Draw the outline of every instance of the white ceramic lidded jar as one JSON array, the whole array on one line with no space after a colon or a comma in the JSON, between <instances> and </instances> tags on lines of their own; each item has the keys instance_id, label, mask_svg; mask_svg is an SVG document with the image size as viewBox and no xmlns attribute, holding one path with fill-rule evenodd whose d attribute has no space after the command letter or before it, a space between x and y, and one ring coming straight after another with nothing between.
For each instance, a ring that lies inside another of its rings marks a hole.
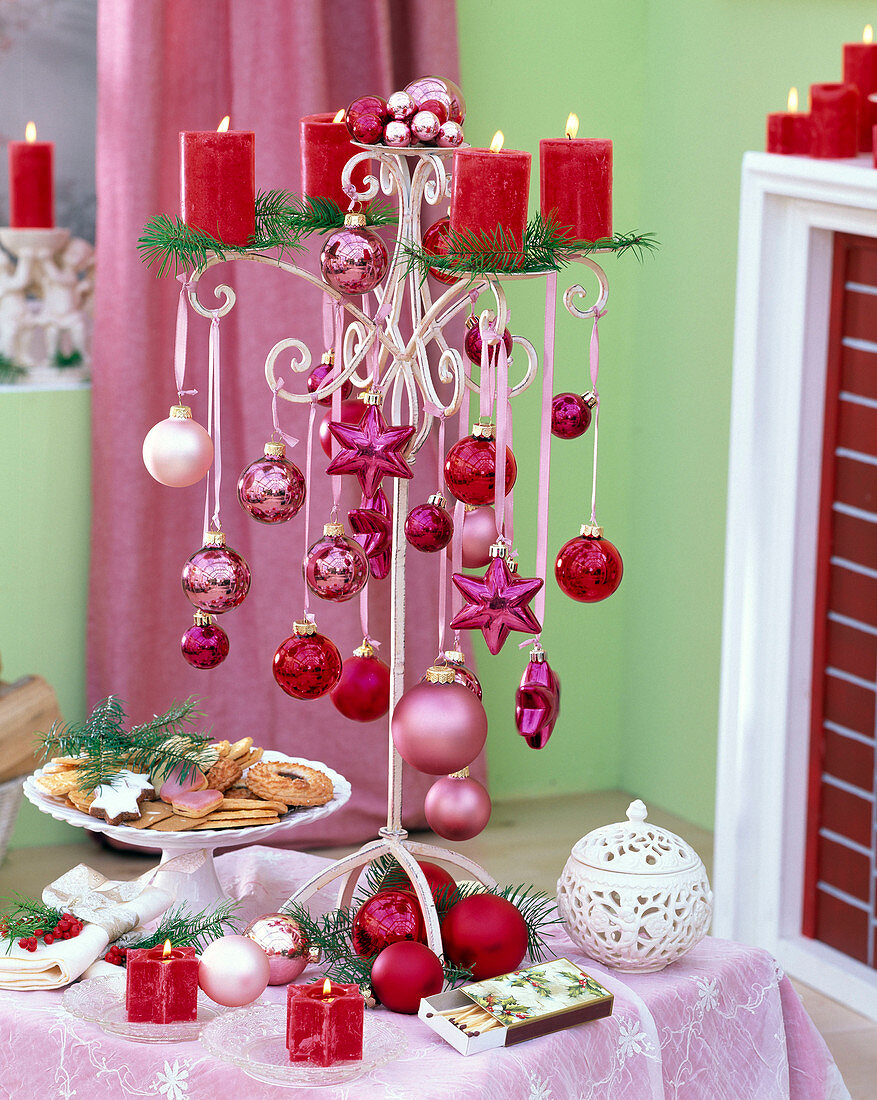
<instances>
[{"instance_id":1,"label":"white ceramic lidded jar","mask_svg":"<svg viewBox=\"0 0 877 1100\"><path fill-rule=\"evenodd\" d=\"M703 862L690 845L677 835L646 822L646 805L638 799L628 806L627 820L595 829L575 844L557 886L558 908L571 938L592 958L622 971L648 972L660 970L686 953L706 935L712 916L712 893Z\"/></svg>"}]
</instances>

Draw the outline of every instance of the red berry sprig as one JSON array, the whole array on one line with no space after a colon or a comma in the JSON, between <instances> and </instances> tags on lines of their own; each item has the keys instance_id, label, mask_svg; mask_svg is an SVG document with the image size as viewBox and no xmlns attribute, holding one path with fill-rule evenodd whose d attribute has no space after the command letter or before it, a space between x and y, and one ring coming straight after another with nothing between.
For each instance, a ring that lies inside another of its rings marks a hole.
<instances>
[{"instance_id":1,"label":"red berry sprig","mask_svg":"<svg viewBox=\"0 0 877 1100\"><path fill-rule=\"evenodd\" d=\"M63 913L54 928L50 931L40 928L35 929L31 936L19 939L18 943L21 948L32 952L36 951L40 937L46 945L50 945L59 939L68 939L78 937L85 924L71 913Z\"/></svg>"},{"instance_id":2,"label":"red berry sprig","mask_svg":"<svg viewBox=\"0 0 877 1100\"><path fill-rule=\"evenodd\" d=\"M104 957L105 961L113 965L121 966L125 965L126 957L128 949L114 944L109 949Z\"/></svg>"}]
</instances>

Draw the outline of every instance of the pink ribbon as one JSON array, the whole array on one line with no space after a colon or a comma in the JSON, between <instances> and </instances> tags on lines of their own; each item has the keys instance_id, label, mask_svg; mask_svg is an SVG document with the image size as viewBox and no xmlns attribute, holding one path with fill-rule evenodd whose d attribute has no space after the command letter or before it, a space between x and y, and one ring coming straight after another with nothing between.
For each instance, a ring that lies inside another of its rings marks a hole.
<instances>
[{"instance_id":1,"label":"pink ribbon","mask_svg":"<svg viewBox=\"0 0 877 1100\"><path fill-rule=\"evenodd\" d=\"M381 643L373 638L370 634L369 627L368 598L370 583L367 583L361 591L359 597L360 619L361 628L364 641L371 645L375 649L379 649Z\"/></svg>"},{"instance_id":2,"label":"pink ribbon","mask_svg":"<svg viewBox=\"0 0 877 1100\"><path fill-rule=\"evenodd\" d=\"M339 369L342 361L343 349L343 314L340 302L333 302L335 368ZM342 484L340 475L335 473L332 477L332 486L333 506L331 516L333 522L337 522L340 505ZM341 393L343 386L338 386L332 394L332 420L339 423L341 419ZM331 456L334 457L338 445L333 436L331 440L330 447Z\"/></svg>"},{"instance_id":3,"label":"pink ribbon","mask_svg":"<svg viewBox=\"0 0 877 1100\"><path fill-rule=\"evenodd\" d=\"M452 548L451 561L453 574L462 573L462 539L465 514L465 505L457 500L454 509L454 532L452 538ZM468 358L463 356L464 385L459 418L459 430L458 439L464 439L469 433L471 395L468 383L471 372L471 367ZM454 586L451 593L452 608L455 614L463 605L463 597ZM438 459L440 471L444 466L444 453L439 453ZM474 302L477 297L477 292L470 292ZM454 644L459 650L459 641Z\"/></svg>"},{"instance_id":4,"label":"pink ribbon","mask_svg":"<svg viewBox=\"0 0 877 1100\"><path fill-rule=\"evenodd\" d=\"M542 400L540 430L540 452L537 515L536 575L546 581L534 598L534 614L538 621L544 625L544 618L547 582L548 525L550 482L551 423L554 381L556 292L557 294L557 274L553 272L548 275L546 284Z\"/></svg>"},{"instance_id":5,"label":"pink ribbon","mask_svg":"<svg viewBox=\"0 0 877 1100\"><path fill-rule=\"evenodd\" d=\"M181 404L183 394L196 394L198 390L192 389L188 390L184 389L187 352L188 322L188 308L187 293L194 288L194 283L189 280L188 274L182 274L175 277L181 284L177 310L175 338L174 365L176 388Z\"/></svg>"},{"instance_id":6,"label":"pink ribbon","mask_svg":"<svg viewBox=\"0 0 877 1100\"><path fill-rule=\"evenodd\" d=\"M279 423L278 400L278 395L283 386L284 381L283 378L277 378L272 388L272 415L274 432L281 437L286 444L291 448L295 447L298 443L298 439L288 434L282 430Z\"/></svg>"},{"instance_id":7,"label":"pink ribbon","mask_svg":"<svg viewBox=\"0 0 877 1100\"><path fill-rule=\"evenodd\" d=\"M220 508L220 499L222 464L221 450L220 389L220 311L216 310L211 312L211 320L208 345L208 432L214 441L214 461L212 473L214 493L214 508L212 518L213 530L221 531ZM204 526L205 542L209 524L209 515L211 471L207 471Z\"/></svg>"},{"instance_id":8,"label":"pink ribbon","mask_svg":"<svg viewBox=\"0 0 877 1100\"><path fill-rule=\"evenodd\" d=\"M504 341L500 336L497 347L496 414L497 418L496 451L495 497L497 516L497 529L502 540L511 546L511 537L506 534L506 511L512 512L505 490L505 479L507 463L507 448L511 425L511 412L508 394L508 360Z\"/></svg>"},{"instance_id":9,"label":"pink ribbon","mask_svg":"<svg viewBox=\"0 0 877 1100\"><path fill-rule=\"evenodd\" d=\"M322 301L322 318L323 340L324 349L328 350L332 346L333 340L333 308L334 299L328 294L324 293Z\"/></svg>"},{"instance_id":10,"label":"pink ribbon","mask_svg":"<svg viewBox=\"0 0 877 1100\"><path fill-rule=\"evenodd\" d=\"M304 552L302 558L303 562L310 547L310 521L312 490L313 431L317 406L316 400L312 397L310 406L307 433L306 456L306 481L307 489L305 501L304 530ZM304 611L306 619L312 619L309 613L310 604L309 599L310 591L305 581L304 588Z\"/></svg>"},{"instance_id":11,"label":"pink ribbon","mask_svg":"<svg viewBox=\"0 0 877 1100\"><path fill-rule=\"evenodd\" d=\"M597 311L594 315L594 320L589 347L589 361L592 390L595 398L594 415L594 433L592 475L592 492L590 524L596 525L597 468L598 462L598 437L600 402L597 386L599 370L599 345L598 322L605 312Z\"/></svg>"}]
</instances>

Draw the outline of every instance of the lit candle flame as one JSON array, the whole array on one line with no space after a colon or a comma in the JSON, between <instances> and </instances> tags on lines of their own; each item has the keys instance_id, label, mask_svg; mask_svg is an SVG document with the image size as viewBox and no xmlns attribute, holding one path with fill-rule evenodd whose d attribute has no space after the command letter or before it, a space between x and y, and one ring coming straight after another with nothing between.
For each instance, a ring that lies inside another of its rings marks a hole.
<instances>
[{"instance_id":1,"label":"lit candle flame","mask_svg":"<svg viewBox=\"0 0 877 1100\"><path fill-rule=\"evenodd\" d=\"M863 43L869 44L873 42L873 28L871 24L866 24L863 30L863 34L862 39Z\"/></svg>"},{"instance_id":2,"label":"lit candle flame","mask_svg":"<svg viewBox=\"0 0 877 1100\"><path fill-rule=\"evenodd\" d=\"M172 951L172 947L171 942L168 938L164 943L163 948L163 958L170 958Z\"/></svg>"},{"instance_id":3,"label":"lit candle flame","mask_svg":"<svg viewBox=\"0 0 877 1100\"><path fill-rule=\"evenodd\" d=\"M28 143L32 143L36 141L37 132L36 125L33 121L29 121L26 125L25 132L25 138Z\"/></svg>"},{"instance_id":4,"label":"lit candle flame","mask_svg":"<svg viewBox=\"0 0 877 1100\"><path fill-rule=\"evenodd\" d=\"M788 111L794 113L798 111L799 102L798 97L798 92L796 87L792 86L789 91L788 98Z\"/></svg>"},{"instance_id":5,"label":"lit candle flame","mask_svg":"<svg viewBox=\"0 0 877 1100\"><path fill-rule=\"evenodd\" d=\"M496 153L502 150L504 142L504 133L499 129L495 134L490 144L490 151Z\"/></svg>"},{"instance_id":6,"label":"lit candle flame","mask_svg":"<svg viewBox=\"0 0 877 1100\"><path fill-rule=\"evenodd\" d=\"M345 108L340 108L336 113L333 119L333 123L339 123L343 121L345 116Z\"/></svg>"},{"instance_id":7,"label":"lit candle flame","mask_svg":"<svg viewBox=\"0 0 877 1100\"><path fill-rule=\"evenodd\" d=\"M572 139L576 138L579 128L580 123L579 118L575 113L571 112L568 117L565 132L568 139Z\"/></svg>"},{"instance_id":8,"label":"lit candle flame","mask_svg":"<svg viewBox=\"0 0 877 1100\"><path fill-rule=\"evenodd\" d=\"M322 996L325 997L329 996L331 994L332 986L331 980L328 978L326 978L323 985Z\"/></svg>"},{"instance_id":9,"label":"lit candle flame","mask_svg":"<svg viewBox=\"0 0 877 1100\"><path fill-rule=\"evenodd\" d=\"M229 130L230 122L230 116L226 115L219 124L217 128L217 132L225 133Z\"/></svg>"}]
</instances>

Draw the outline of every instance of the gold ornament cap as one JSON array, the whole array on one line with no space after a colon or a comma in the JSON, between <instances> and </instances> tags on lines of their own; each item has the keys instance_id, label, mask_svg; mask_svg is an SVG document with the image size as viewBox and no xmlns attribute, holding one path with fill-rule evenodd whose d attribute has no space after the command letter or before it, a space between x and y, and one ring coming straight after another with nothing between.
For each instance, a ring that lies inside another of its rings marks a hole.
<instances>
[{"instance_id":1,"label":"gold ornament cap","mask_svg":"<svg viewBox=\"0 0 877 1100\"><path fill-rule=\"evenodd\" d=\"M373 406L380 406L383 400L383 395L377 390L366 389L360 394L358 399L366 405Z\"/></svg>"},{"instance_id":2,"label":"gold ornament cap","mask_svg":"<svg viewBox=\"0 0 877 1100\"><path fill-rule=\"evenodd\" d=\"M444 652L444 658L447 663L451 665L463 665L465 661L465 656L462 651L456 650L448 650Z\"/></svg>"},{"instance_id":3,"label":"gold ornament cap","mask_svg":"<svg viewBox=\"0 0 877 1100\"><path fill-rule=\"evenodd\" d=\"M202 627L212 625L212 615L199 609L194 612L194 625Z\"/></svg>"},{"instance_id":4,"label":"gold ornament cap","mask_svg":"<svg viewBox=\"0 0 877 1100\"><path fill-rule=\"evenodd\" d=\"M190 406L180 405L172 405L169 410L169 418L176 420L187 420L192 419L192 412Z\"/></svg>"},{"instance_id":5,"label":"gold ornament cap","mask_svg":"<svg viewBox=\"0 0 877 1100\"><path fill-rule=\"evenodd\" d=\"M511 574L518 574L518 563L516 559L507 558L506 562L508 569Z\"/></svg>"},{"instance_id":6,"label":"gold ornament cap","mask_svg":"<svg viewBox=\"0 0 877 1100\"><path fill-rule=\"evenodd\" d=\"M344 227L356 227L361 228L366 226L367 219L363 213L355 213L351 212L344 215Z\"/></svg>"},{"instance_id":7,"label":"gold ornament cap","mask_svg":"<svg viewBox=\"0 0 877 1100\"><path fill-rule=\"evenodd\" d=\"M438 507L444 509L446 508L446 501L442 493L438 492L428 497L427 503Z\"/></svg>"},{"instance_id":8,"label":"gold ornament cap","mask_svg":"<svg viewBox=\"0 0 877 1100\"><path fill-rule=\"evenodd\" d=\"M477 327L479 321L479 317L473 313L466 318L465 323L466 328L471 329Z\"/></svg>"},{"instance_id":9,"label":"gold ornament cap","mask_svg":"<svg viewBox=\"0 0 877 1100\"><path fill-rule=\"evenodd\" d=\"M489 422L484 424L479 423L472 426L472 433L473 438L480 439L494 439L495 435L495 428L493 423Z\"/></svg>"},{"instance_id":10,"label":"gold ornament cap","mask_svg":"<svg viewBox=\"0 0 877 1100\"><path fill-rule=\"evenodd\" d=\"M603 527L595 524L585 523L581 525L580 532L581 536L588 538L602 538L603 534Z\"/></svg>"},{"instance_id":11,"label":"gold ornament cap","mask_svg":"<svg viewBox=\"0 0 877 1100\"><path fill-rule=\"evenodd\" d=\"M537 663L544 663L546 659L545 652L540 646L535 646L529 653L529 661Z\"/></svg>"},{"instance_id":12,"label":"gold ornament cap","mask_svg":"<svg viewBox=\"0 0 877 1100\"><path fill-rule=\"evenodd\" d=\"M425 682L446 684L454 682L456 676L450 667L433 665L427 670L425 676Z\"/></svg>"},{"instance_id":13,"label":"gold ornament cap","mask_svg":"<svg viewBox=\"0 0 877 1100\"><path fill-rule=\"evenodd\" d=\"M334 349L328 349L322 353L321 360L321 364L326 365L334 365Z\"/></svg>"},{"instance_id":14,"label":"gold ornament cap","mask_svg":"<svg viewBox=\"0 0 877 1100\"><path fill-rule=\"evenodd\" d=\"M449 773L449 778L456 779L460 779L469 778L470 772L468 765L462 769L455 772Z\"/></svg>"},{"instance_id":15,"label":"gold ornament cap","mask_svg":"<svg viewBox=\"0 0 877 1100\"><path fill-rule=\"evenodd\" d=\"M204 544L206 546L219 546L221 547L226 545L226 537L224 532L220 531L211 530L207 532Z\"/></svg>"},{"instance_id":16,"label":"gold ornament cap","mask_svg":"<svg viewBox=\"0 0 877 1100\"><path fill-rule=\"evenodd\" d=\"M504 543L496 542L489 547L488 553L490 558L501 558L508 559L508 548Z\"/></svg>"},{"instance_id":17,"label":"gold ornament cap","mask_svg":"<svg viewBox=\"0 0 877 1100\"><path fill-rule=\"evenodd\" d=\"M281 458L285 457L285 445L283 442L271 441L267 441L264 447L264 456L269 457Z\"/></svg>"},{"instance_id":18,"label":"gold ornament cap","mask_svg":"<svg viewBox=\"0 0 877 1100\"><path fill-rule=\"evenodd\" d=\"M362 644L353 651L353 655L356 657L373 657L375 654L374 648L370 643L367 638L364 638Z\"/></svg>"},{"instance_id":19,"label":"gold ornament cap","mask_svg":"<svg viewBox=\"0 0 877 1100\"><path fill-rule=\"evenodd\" d=\"M343 524L338 522L329 522L324 525L324 537L334 537L343 536L345 533L345 529Z\"/></svg>"},{"instance_id":20,"label":"gold ornament cap","mask_svg":"<svg viewBox=\"0 0 877 1100\"><path fill-rule=\"evenodd\" d=\"M593 408L597 403L597 395L592 391L588 391L581 396L589 408Z\"/></svg>"},{"instance_id":21,"label":"gold ornament cap","mask_svg":"<svg viewBox=\"0 0 877 1100\"><path fill-rule=\"evenodd\" d=\"M316 633L316 625L312 620L301 620L295 621L293 625L293 633L297 636L309 636Z\"/></svg>"}]
</instances>

